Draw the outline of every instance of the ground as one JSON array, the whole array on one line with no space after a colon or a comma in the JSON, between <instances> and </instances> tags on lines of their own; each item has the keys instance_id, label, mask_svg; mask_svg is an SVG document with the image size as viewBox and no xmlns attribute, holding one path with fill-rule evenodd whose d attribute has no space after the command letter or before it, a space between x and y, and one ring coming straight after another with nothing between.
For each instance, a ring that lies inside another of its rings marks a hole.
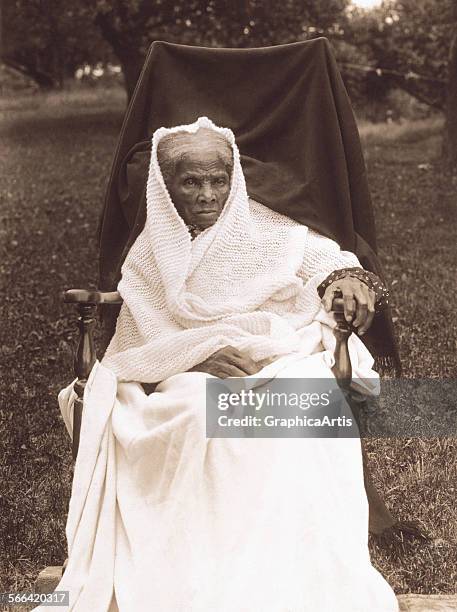
<instances>
[{"instance_id":1,"label":"ground","mask_svg":"<svg viewBox=\"0 0 457 612\"><path fill-rule=\"evenodd\" d=\"M72 349L76 336L74 312L61 301L62 290L72 287L96 287L96 228L124 106L123 93L115 89L30 96L0 101L2 156L0 160L0 276L1 280L0 321L1 406L0 411L0 551L0 592L29 588L42 567L62 563L66 556L64 527L72 477L71 448L56 404L56 393L72 379ZM457 363L457 333L454 321L456 182L441 170L440 155L442 121L438 119L380 126L360 125L379 234L379 250L391 287L395 323L407 378L453 378ZM368 440L367 445L376 483L396 517L417 520L433 536L428 544L414 543L381 548L371 541L372 559L397 592L436 593L454 592L457 581L457 527L455 517L457 482L457 440L453 438L431 439L412 438L392 440Z\"/></svg>"}]
</instances>

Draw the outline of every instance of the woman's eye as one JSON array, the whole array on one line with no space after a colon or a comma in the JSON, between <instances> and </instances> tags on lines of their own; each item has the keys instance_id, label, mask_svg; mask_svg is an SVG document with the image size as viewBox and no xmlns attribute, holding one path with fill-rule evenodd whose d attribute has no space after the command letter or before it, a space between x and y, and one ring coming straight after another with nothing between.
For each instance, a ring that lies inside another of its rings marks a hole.
<instances>
[{"instance_id":1,"label":"woman's eye","mask_svg":"<svg viewBox=\"0 0 457 612\"><path fill-rule=\"evenodd\" d=\"M195 180L192 178L187 178L185 181L185 185L191 186L195 185Z\"/></svg>"},{"instance_id":2,"label":"woman's eye","mask_svg":"<svg viewBox=\"0 0 457 612\"><path fill-rule=\"evenodd\" d=\"M222 186L226 184L226 180L224 178L220 178L218 179L217 180L217 184Z\"/></svg>"}]
</instances>

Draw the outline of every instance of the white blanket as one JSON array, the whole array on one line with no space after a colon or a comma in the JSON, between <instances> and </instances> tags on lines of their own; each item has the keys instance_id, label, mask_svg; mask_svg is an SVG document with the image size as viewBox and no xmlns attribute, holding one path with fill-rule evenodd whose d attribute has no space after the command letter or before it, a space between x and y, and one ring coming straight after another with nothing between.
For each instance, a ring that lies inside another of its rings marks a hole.
<instances>
[{"instance_id":1,"label":"white blanket","mask_svg":"<svg viewBox=\"0 0 457 612\"><path fill-rule=\"evenodd\" d=\"M86 387L85 404L67 526L69 557L68 567L57 589L70 591L70 612L145 612L395 612L399 609L392 589L370 563L368 549L368 508L364 487L359 439L241 439L205 438L205 373L178 373L159 384L155 393L147 396L138 383L118 383L112 371L97 362ZM331 377L333 336L329 327L317 320L302 330L304 351L282 357L259 373L258 377ZM353 335L350 344L354 375L361 386L366 388L377 375L371 370L372 360L362 343ZM60 408L71 434L72 384L59 394Z\"/></svg>"}]
</instances>

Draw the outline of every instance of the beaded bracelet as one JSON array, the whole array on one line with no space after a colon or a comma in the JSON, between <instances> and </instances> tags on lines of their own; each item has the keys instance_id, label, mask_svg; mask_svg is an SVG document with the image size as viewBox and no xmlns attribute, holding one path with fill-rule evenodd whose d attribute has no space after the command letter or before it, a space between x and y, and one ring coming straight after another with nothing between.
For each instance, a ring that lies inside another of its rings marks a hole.
<instances>
[{"instance_id":1,"label":"beaded bracelet","mask_svg":"<svg viewBox=\"0 0 457 612\"><path fill-rule=\"evenodd\" d=\"M379 312L386 309L389 304L389 294L388 290L377 275L361 268L354 267L336 270L329 275L318 287L317 290L320 298L322 298L328 286L334 282L347 277L352 277L356 278L365 284L367 287L375 292L375 312Z\"/></svg>"}]
</instances>

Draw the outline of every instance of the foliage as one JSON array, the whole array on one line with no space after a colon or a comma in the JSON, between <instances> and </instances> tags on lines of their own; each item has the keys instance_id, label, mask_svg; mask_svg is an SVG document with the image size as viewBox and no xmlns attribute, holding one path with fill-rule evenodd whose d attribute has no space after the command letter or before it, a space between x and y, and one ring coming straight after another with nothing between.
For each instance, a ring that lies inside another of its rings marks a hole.
<instances>
[{"instance_id":1,"label":"foliage","mask_svg":"<svg viewBox=\"0 0 457 612\"><path fill-rule=\"evenodd\" d=\"M57 85L79 65L116 59L122 65L128 94L132 92L147 50L152 41L159 39L186 44L214 46L251 47L284 43L324 35L332 40L347 84L353 99L382 101L393 88L401 88L434 108L443 109L446 92L447 66L451 36L453 31L452 12L457 0L385 0L380 7L368 11L354 8L348 0L285 0L279 3L274 0L141 0L77 0L70 4L62 0L5 0L3 21L7 24L3 55L10 64L23 67L42 85ZM352 64L364 64L374 69L363 72L350 68ZM381 77L374 70L378 68L399 72L398 76L384 72ZM429 80L417 79L417 75L426 76Z\"/></svg>"},{"instance_id":2,"label":"foliage","mask_svg":"<svg viewBox=\"0 0 457 612\"><path fill-rule=\"evenodd\" d=\"M450 44L454 28L452 13L456 0L384 0L381 7L368 11L353 11L346 34L346 39L363 52L374 69L378 68L387 69L383 74L378 76L375 71L368 74L364 85L372 98L384 98L392 88L401 88L432 107L442 110L445 106L448 59ZM390 75L389 71L400 73ZM419 79L419 75L427 79Z\"/></svg>"},{"instance_id":3,"label":"foliage","mask_svg":"<svg viewBox=\"0 0 457 612\"><path fill-rule=\"evenodd\" d=\"M309 0L286 0L278 4L275 0L239 0L228 3L224 0L194 0L190 2L163 0L129 2L124 0L115 4L100 3L96 21L122 64L128 93L132 92L147 49L153 41L159 39L186 44L226 47L251 47L278 44L320 35L332 36L340 32L339 20L344 19L347 0L321 0L317 2Z\"/></svg>"},{"instance_id":4,"label":"foliage","mask_svg":"<svg viewBox=\"0 0 457 612\"><path fill-rule=\"evenodd\" d=\"M4 21L10 25L5 33L6 45L3 55L8 61L27 67L30 74L41 75L41 81L50 84L62 81L64 75L71 73L78 64L95 59L99 62L109 55L108 44L123 68L128 92L131 93L147 49L153 40L161 39L187 44L243 47L277 44L319 35L334 36L340 34L348 0L288 0L278 3L273 0L190 0L78 0L69 5L63 0L56 0L51 3L43 0L5 0ZM23 35L24 31L29 32L26 41Z\"/></svg>"},{"instance_id":5,"label":"foliage","mask_svg":"<svg viewBox=\"0 0 457 612\"><path fill-rule=\"evenodd\" d=\"M76 67L86 62L107 61L113 57L109 46L103 39L93 22L91 12L81 3L69 3L64 0L54 0L50 2L43 0L4 0L2 5L3 41L2 58L5 63L21 70L36 80L39 85L46 87L61 86L66 76L73 76Z\"/></svg>"},{"instance_id":6,"label":"foliage","mask_svg":"<svg viewBox=\"0 0 457 612\"><path fill-rule=\"evenodd\" d=\"M331 33L339 28L338 23L343 17L348 0L320 0L312 2L308 0L286 0L280 4L272 0L237 0L228 3L224 0L194 0L190 2L162 0L137 0L133 2L126 0L114 3L101 0L98 4L96 19L105 22L116 35L121 45L133 47L140 46L143 55L152 41L165 36L171 40L204 45L241 47L276 44L293 40L307 35Z\"/></svg>"}]
</instances>

